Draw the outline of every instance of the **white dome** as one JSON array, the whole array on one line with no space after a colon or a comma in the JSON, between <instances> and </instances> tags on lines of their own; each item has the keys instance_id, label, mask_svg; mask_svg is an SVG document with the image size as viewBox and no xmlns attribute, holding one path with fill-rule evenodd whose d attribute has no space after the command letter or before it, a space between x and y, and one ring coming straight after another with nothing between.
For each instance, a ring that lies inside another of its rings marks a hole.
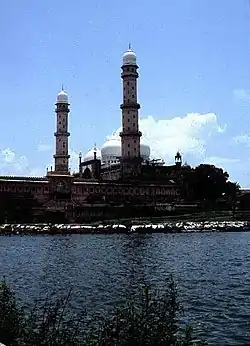
<instances>
[{"instance_id":1,"label":"white dome","mask_svg":"<svg viewBox=\"0 0 250 346\"><path fill-rule=\"evenodd\" d=\"M140 143L140 154L143 159L144 160L148 160L150 157L150 147L146 144Z\"/></svg>"},{"instance_id":2,"label":"white dome","mask_svg":"<svg viewBox=\"0 0 250 346\"><path fill-rule=\"evenodd\" d=\"M123 65L137 65L136 58L136 54L130 49L124 53L123 56Z\"/></svg>"},{"instance_id":3,"label":"white dome","mask_svg":"<svg viewBox=\"0 0 250 346\"><path fill-rule=\"evenodd\" d=\"M62 89L58 94L57 97L57 103L68 103L68 96L66 92Z\"/></svg>"},{"instance_id":4,"label":"white dome","mask_svg":"<svg viewBox=\"0 0 250 346\"><path fill-rule=\"evenodd\" d=\"M113 160L116 158L120 158L121 156L121 141L117 139L111 139L104 143L104 144L101 149L101 151L102 161L106 162L107 161ZM142 144L141 142L140 147L140 154L143 159L144 160L148 160L150 156L150 147L146 144Z\"/></svg>"},{"instance_id":5,"label":"white dome","mask_svg":"<svg viewBox=\"0 0 250 346\"><path fill-rule=\"evenodd\" d=\"M87 152L87 153L83 158L83 160L84 162L89 161L94 159L94 153L96 150L96 158L100 160L101 160L101 151L97 148L93 147L95 148L93 148Z\"/></svg>"},{"instance_id":6,"label":"white dome","mask_svg":"<svg viewBox=\"0 0 250 346\"><path fill-rule=\"evenodd\" d=\"M101 154L103 162L104 161L108 161L112 159L121 157L121 141L117 139L111 139L104 143L104 144L101 149Z\"/></svg>"}]
</instances>

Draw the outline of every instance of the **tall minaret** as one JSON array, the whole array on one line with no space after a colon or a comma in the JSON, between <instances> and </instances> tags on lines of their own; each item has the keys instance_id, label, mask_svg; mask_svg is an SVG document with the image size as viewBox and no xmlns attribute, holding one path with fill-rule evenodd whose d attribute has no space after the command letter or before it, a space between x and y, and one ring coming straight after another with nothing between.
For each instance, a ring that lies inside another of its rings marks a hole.
<instances>
[{"instance_id":1,"label":"tall minaret","mask_svg":"<svg viewBox=\"0 0 250 346\"><path fill-rule=\"evenodd\" d=\"M123 63L121 76L123 80L123 102L120 107L122 110L122 132L120 132L122 153L121 158L122 177L127 178L140 175L141 170L140 143L141 132L139 131L138 112L141 106L137 102L137 77L138 79L136 56L129 46L129 49L123 54Z\"/></svg>"},{"instance_id":2,"label":"tall minaret","mask_svg":"<svg viewBox=\"0 0 250 346\"><path fill-rule=\"evenodd\" d=\"M69 160L70 156L68 153L68 137L71 135L68 131L68 120L69 106L67 93L62 89L57 96L56 110L55 110L57 117L57 122L56 120L57 126L56 131L54 134L56 138L56 146L54 158L55 160L55 172L62 174L69 174Z\"/></svg>"}]
</instances>

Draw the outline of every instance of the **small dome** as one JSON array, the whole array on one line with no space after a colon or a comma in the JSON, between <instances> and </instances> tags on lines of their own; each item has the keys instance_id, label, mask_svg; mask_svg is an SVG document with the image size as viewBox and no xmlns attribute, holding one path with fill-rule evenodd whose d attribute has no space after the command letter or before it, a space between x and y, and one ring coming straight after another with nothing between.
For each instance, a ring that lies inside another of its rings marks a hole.
<instances>
[{"instance_id":1,"label":"small dome","mask_svg":"<svg viewBox=\"0 0 250 346\"><path fill-rule=\"evenodd\" d=\"M96 150L96 158L99 160L101 160L101 152L98 148L94 147L93 148L89 150L85 156L84 155L83 160L84 162L89 161L94 159L94 153Z\"/></svg>"},{"instance_id":2,"label":"small dome","mask_svg":"<svg viewBox=\"0 0 250 346\"><path fill-rule=\"evenodd\" d=\"M136 58L136 54L130 49L124 53L123 56L123 65L137 65Z\"/></svg>"},{"instance_id":3,"label":"small dome","mask_svg":"<svg viewBox=\"0 0 250 346\"><path fill-rule=\"evenodd\" d=\"M68 103L68 96L66 92L62 89L58 94L57 97L57 103Z\"/></svg>"}]
</instances>

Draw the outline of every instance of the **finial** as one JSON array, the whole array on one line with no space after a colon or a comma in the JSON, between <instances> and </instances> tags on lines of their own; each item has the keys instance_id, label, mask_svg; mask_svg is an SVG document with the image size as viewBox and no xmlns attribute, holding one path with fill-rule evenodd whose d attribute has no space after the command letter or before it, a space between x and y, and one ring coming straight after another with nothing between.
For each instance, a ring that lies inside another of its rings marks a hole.
<instances>
[{"instance_id":1,"label":"finial","mask_svg":"<svg viewBox=\"0 0 250 346\"><path fill-rule=\"evenodd\" d=\"M62 91L64 91L64 85L62 83Z\"/></svg>"},{"instance_id":2,"label":"finial","mask_svg":"<svg viewBox=\"0 0 250 346\"><path fill-rule=\"evenodd\" d=\"M129 50L131 50L131 43L129 41Z\"/></svg>"},{"instance_id":3,"label":"finial","mask_svg":"<svg viewBox=\"0 0 250 346\"><path fill-rule=\"evenodd\" d=\"M94 151L97 151L96 145L96 141L94 144Z\"/></svg>"},{"instance_id":4,"label":"finial","mask_svg":"<svg viewBox=\"0 0 250 346\"><path fill-rule=\"evenodd\" d=\"M80 160L82 158L82 154L80 150L79 155Z\"/></svg>"}]
</instances>

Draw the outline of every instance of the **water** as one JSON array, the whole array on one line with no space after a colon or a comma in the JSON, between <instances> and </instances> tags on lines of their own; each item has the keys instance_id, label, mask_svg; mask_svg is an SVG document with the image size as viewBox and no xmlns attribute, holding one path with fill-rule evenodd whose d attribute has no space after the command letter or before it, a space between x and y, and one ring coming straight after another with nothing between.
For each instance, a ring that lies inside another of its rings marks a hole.
<instances>
[{"instance_id":1,"label":"water","mask_svg":"<svg viewBox=\"0 0 250 346\"><path fill-rule=\"evenodd\" d=\"M26 305L30 305L40 295L46 296L47 291L58 297L64 296L72 286L74 300L71 307L76 313L84 307L89 311L109 311L114 303L128 293L136 289L139 283L149 283L153 285L162 286L166 277L172 273L176 279L185 312L184 317L185 321L193 324L198 335L206 338L210 345L245 345L250 344L250 233L242 233L194 233L190 234L104 235L42 236L26 236L0 237L0 276L5 275L7 280L15 290L18 296Z\"/></svg>"}]
</instances>

